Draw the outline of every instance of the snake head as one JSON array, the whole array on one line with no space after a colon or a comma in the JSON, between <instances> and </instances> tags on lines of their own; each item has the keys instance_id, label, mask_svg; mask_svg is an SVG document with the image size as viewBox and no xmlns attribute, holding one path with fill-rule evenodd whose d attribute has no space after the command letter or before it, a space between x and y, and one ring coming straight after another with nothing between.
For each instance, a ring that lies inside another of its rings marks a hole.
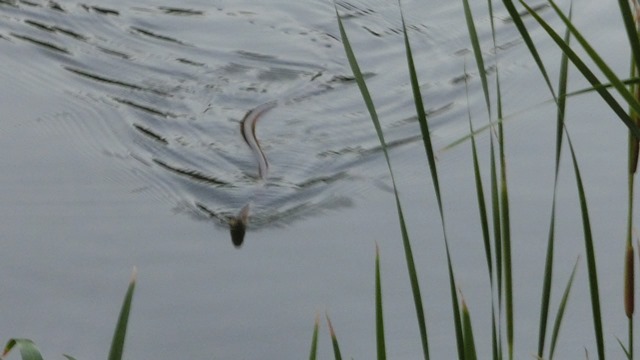
<instances>
[{"instance_id":1,"label":"snake head","mask_svg":"<svg viewBox=\"0 0 640 360\"><path fill-rule=\"evenodd\" d=\"M236 217L229 219L229 223L230 231L232 242L236 248L240 248L243 243L247 225L248 221L249 209L249 204L246 204L240 211Z\"/></svg>"}]
</instances>

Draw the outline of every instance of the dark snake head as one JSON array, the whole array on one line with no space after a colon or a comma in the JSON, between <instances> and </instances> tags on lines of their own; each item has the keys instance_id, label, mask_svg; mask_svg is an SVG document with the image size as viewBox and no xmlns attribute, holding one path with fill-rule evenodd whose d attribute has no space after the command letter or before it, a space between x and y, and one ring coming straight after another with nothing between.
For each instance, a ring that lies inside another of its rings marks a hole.
<instances>
[{"instance_id":1,"label":"dark snake head","mask_svg":"<svg viewBox=\"0 0 640 360\"><path fill-rule=\"evenodd\" d=\"M249 209L249 204L247 204L240 211L237 216L232 218L228 220L232 242L236 248L240 248L243 243L246 231L248 221Z\"/></svg>"}]
</instances>

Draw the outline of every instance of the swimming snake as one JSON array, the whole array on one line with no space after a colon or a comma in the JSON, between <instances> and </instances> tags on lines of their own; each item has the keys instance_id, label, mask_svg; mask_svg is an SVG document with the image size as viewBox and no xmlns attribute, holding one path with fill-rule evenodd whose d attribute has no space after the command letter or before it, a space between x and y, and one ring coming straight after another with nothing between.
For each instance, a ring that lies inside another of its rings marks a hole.
<instances>
[{"instance_id":1,"label":"swimming snake","mask_svg":"<svg viewBox=\"0 0 640 360\"><path fill-rule=\"evenodd\" d=\"M278 105L276 101L271 101L258 106L247 112L240 124L242 137L251 150L258 163L258 177L263 186L267 177L269 166L267 158L260 145L255 133L256 125L261 116ZM231 236L234 246L240 247L243 242L249 217L251 198L244 207L239 212L236 216L229 219L229 223Z\"/></svg>"}]
</instances>

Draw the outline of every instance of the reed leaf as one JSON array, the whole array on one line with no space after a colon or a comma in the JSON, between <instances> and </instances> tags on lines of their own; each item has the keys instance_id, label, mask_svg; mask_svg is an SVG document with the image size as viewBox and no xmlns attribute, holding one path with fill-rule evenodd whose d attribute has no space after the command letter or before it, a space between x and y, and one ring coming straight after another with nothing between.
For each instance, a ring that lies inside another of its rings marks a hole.
<instances>
[{"instance_id":1,"label":"reed leaf","mask_svg":"<svg viewBox=\"0 0 640 360\"><path fill-rule=\"evenodd\" d=\"M579 197L583 226L588 275L590 290L590 297L592 308L593 323L599 360L604 360L605 356L604 341L602 325L601 310L597 274L597 270L593 240L588 210L588 206L583 184L577 160L573 146L569 136L568 132L565 132L571 155Z\"/></svg>"},{"instance_id":2,"label":"reed leaf","mask_svg":"<svg viewBox=\"0 0 640 360\"><path fill-rule=\"evenodd\" d=\"M111 360L121 360L124 348L125 341L128 321L131 308L131 305L136 283L137 271L135 267L134 267L129 285L121 308L119 317L116 326L113 337L108 359Z\"/></svg>"},{"instance_id":3,"label":"reed leaf","mask_svg":"<svg viewBox=\"0 0 640 360\"><path fill-rule=\"evenodd\" d=\"M384 136L373 101L371 97L347 36L343 24L336 7L336 15L338 22L341 38L349 63L374 126L388 167L393 187L396 206L404 249L416 312L416 316L420 327L425 329L425 335L422 340L424 345L426 342L426 328L419 283L412 252L411 245L406 226L399 196L392 167L390 161L386 142ZM425 350L425 359L428 359L428 351Z\"/></svg>"},{"instance_id":4,"label":"reed leaf","mask_svg":"<svg viewBox=\"0 0 640 360\"><path fill-rule=\"evenodd\" d=\"M474 339L472 326L470 314L466 303L462 297L462 324L464 336L465 360L476 360L477 356Z\"/></svg>"},{"instance_id":5,"label":"reed leaf","mask_svg":"<svg viewBox=\"0 0 640 360\"><path fill-rule=\"evenodd\" d=\"M618 1L628 39L631 51L633 57L632 62L636 65L640 60L640 41L637 30L636 25L635 16L630 7L628 0L620 0Z\"/></svg>"},{"instance_id":6,"label":"reed leaf","mask_svg":"<svg viewBox=\"0 0 640 360\"><path fill-rule=\"evenodd\" d=\"M552 360L554 355L559 334L564 314L568 300L575 275L579 259L577 259L575 263L572 271L566 286L555 318L554 325L551 337L551 341L549 355L549 360Z\"/></svg>"},{"instance_id":7,"label":"reed leaf","mask_svg":"<svg viewBox=\"0 0 640 360\"><path fill-rule=\"evenodd\" d=\"M340 360L342 359L340 350L339 345L336 334L333 327L328 315L327 314L326 318L331 338L333 350L334 352L334 359L336 360Z\"/></svg>"},{"instance_id":8,"label":"reed leaf","mask_svg":"<svg viewBox=\"0 0 640 360\"><path fill-rule=\"evenodd\" d=\"M472 46L475 59L482 86L488 113L488 118L491 119L491 103L489 93L485 67L481 49L471 9L467 0L463 0L463 5L465 17L470 39Z\"/></svg>"},{"instance_id":9,"label":"reed leaf","mask_svg":"<svg viewBox=\"0 0 640 360\"><path fill-rule=\"evenodd\" d=\"M311 344L309 359L311 360L315 360L317 357L317 346L318 342L319 326L319 317L317 314L315 319Z\"/></svg>"},{"instance_id":10,"label":"reed leaf","mask_svg":"<svg viewBox=\"0 0 640 360\"><path fill-rule=\"evenodd\" d=\"M415 107L429 166L440 215L446 254L449 279L455 331L459 357L463 359L464 350L463 347L463 336L456 288L457 290L449 248L443 207L436 162L426 115L423 104L422 97L415 67L408 35L404 19L401 8L400 7L402 21L406 56ZM426 341L426 326L423 338L423 346L425 359L429 359L428 349Z\"/></svg>"},{"instance_id":11,"label":"reed leaf","mask_svg":"<svg viewBox=\"0 0 640 360\"><path fill-rule=\"evenodd\" d=\"M485 251L485 255L486 259L490 282L493 289L493 278L491 246L491 240L489 232L489 224L485 201L485 198L480 168L477 150L477 145L474 136L471 136L471 142L472 158L474 173L474 177L481 225ZM470 108L468 102L468 87L466 87L467 95L467 114L470 132L472 134L474 133L474 129L471 116Z\"/></svg>"},{"instance_id":12,"label":"reed leaf","mask_svg":"<svg viewBox=\"0 0 640 360\"><path fill-rule=\"evenodd\" d=\"M560 70L558 90L557 105L556 138L555 171L551 215L545 263L545 268L541 299L541 308L539 324L538 347L538 357L542 358L545 344L550 300L553 276L554 245L555 241L555 229L557 186L558 182L562 149L563 136L566 99L565 95L567 90L568 68L568 59L567 55L563 53L560 64ZM568 29L565 32L564 42L569 44L571 35ZM569 15L571 18L571 10Z\"/></svg>"},{"instance_id":13,"label":"reed leaf","mask_svg":"<svg viewBox=\"0 0 640 360\"><path fill-rule=\"evenodd\" d=\"M13 338L8 341L3 351L1 358L5 358L12 349L16 347L19 349L22 360L41 360L43 359L39 351L32 340L28 339L20 338Z\"/></svg>"}]
</instances>

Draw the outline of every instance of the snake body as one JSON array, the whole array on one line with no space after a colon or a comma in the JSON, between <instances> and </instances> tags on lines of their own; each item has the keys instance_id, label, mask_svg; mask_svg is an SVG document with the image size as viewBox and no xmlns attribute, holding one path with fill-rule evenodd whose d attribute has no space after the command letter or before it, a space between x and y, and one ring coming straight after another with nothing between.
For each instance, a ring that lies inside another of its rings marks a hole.
<instances>
[{"instance_id":1,"label":"snake body","mask_svg":"<svg viewBox=\"0 0 640 360\"><path fill-rule=\"evenodd\" d=\"M258 179L262 182L267 178L269 166L267 158L260 145L255 133L256 125L261 116L278 105L276 101L272 101L258 106L248 111L242 120L240 125L243 138L246 143L252 151L258 163ZM250 205L251 199L239 212L235 217L229 219L229 223L232 241L236 247L240 247L243 242L249 217Z\"/></svg>"}]
</instances>

